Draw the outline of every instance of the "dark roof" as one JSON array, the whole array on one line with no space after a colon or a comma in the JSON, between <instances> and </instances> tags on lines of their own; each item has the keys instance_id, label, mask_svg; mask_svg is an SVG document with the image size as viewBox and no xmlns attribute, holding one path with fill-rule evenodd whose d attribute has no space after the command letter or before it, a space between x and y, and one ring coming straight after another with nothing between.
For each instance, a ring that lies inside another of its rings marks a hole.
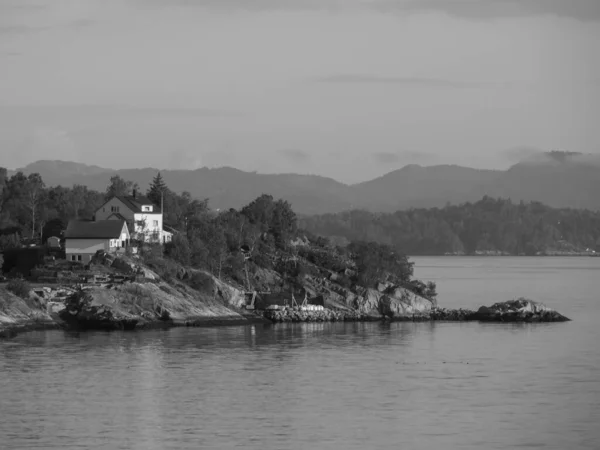
<instances>
[{"instance_id":1,"label":"dark roof","mask_svg":"<svg viewBox=\"0 0 600 450\"><path fill-rule=\"evenodd\" d=\"M84 221L71 220L68 225L67 229L65 233L65 238L94 239L92 238L111 239L115 239L120 237L125 221L121 220Z\"/></svg>"},{"instance_id":2,"label":"dark roof","mask_svg":"<svg viewBox=\"0 0 600 450\"><path fill-rule=\"evenodd\" d=\"M137 195L135 196L118 196L117 198L130 208L133 212L142 212L141 206L145 205L153 205L153 212L160 212L156 205L146 196Z\"/></svg>"},{"instance_id":3,"label":"dark roof","mask_svg":"<svg viewBox=\"0 0 600 450\"><path fill-rule=\"evenodd\" d=\"M115 217L120 220L127 221L127 220L124 216L119 213L112 213L109 217L108 215L109 219L111 217Z\"/></svg>"}]
</instances>

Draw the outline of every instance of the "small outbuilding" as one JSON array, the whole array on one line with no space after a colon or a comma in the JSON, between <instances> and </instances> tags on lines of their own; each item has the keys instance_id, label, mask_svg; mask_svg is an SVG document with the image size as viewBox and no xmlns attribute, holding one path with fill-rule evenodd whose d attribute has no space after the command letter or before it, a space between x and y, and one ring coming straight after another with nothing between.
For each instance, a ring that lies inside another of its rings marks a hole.
<instances>
[{"instance_id":1,"label":"small outbuilding","mask_svg":"<svg viewBox=\"0 0 600 450\"><path fill-rule=\"evenodd\" d=\"M52 248L60 248L60 238L55 236L50 236L46 241L46 243L47 247Z\"/></svg>"}]
</instances>

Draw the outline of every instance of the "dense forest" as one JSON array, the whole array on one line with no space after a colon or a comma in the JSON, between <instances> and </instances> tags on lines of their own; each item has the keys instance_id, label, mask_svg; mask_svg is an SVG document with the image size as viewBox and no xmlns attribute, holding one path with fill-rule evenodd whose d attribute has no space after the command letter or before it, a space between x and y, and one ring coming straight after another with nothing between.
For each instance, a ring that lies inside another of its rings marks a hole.
<instances>
[{"instance_id":1,"label":"dense forest","mask_svg":"<svg viewBox=\"0 0 600 450\"><path fill-rule=\"evenodd\" d=\"M600 251L600 213L587 210L552 208L538 202L520 203L516 204L506 199L494 199L486 196L480 201L458 205L448 205L443 208L413 209L387 214L376 214L358 210L335 214L328 214L301 218L299 226L318 235L326 236L340 244L347 240L373 241L398 248L410 255L479 254L496 254L527 255L584 252L588 249Z\"/></svg>"}]
</instances>

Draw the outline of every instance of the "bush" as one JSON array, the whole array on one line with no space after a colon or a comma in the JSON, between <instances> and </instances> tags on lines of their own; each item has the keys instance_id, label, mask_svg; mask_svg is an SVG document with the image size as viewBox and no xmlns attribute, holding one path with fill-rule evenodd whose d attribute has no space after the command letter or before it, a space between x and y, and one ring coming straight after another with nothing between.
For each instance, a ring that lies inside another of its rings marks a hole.
<instances>
[{"instance_id":1,"label":"bush","mask_svg":"<svg viewBox=\"0 0 600 450\"><path fill-rule=\"evenodd\" d=\"M30 293L31 287L27 281L20 279L12 279L7 285L7 289L14 294L23 299L28 299Z\"/></svg>"},{"instance_id":2,"label":"bush","mask_svg":"<svg viewBox=\"0 0 600 450\"><path fill-rule=\"evenodd\" d=\"M147 266L156 272L159 276L161 278L166 281L170 281L176 278L178 271L179 267L177 263L171 260L163 258L154 258L146 262Z\"/></svg>"},{"instance_id":3,"label":"bush","mask_svg":"<svg viewBox=\"0 0 600 450\"><path fill-rule=\"evenodd\" d=\"M165 254L174 260L184 265L189 265L190 263L191 252L190 251L190 244L185 236L179 234L175 234L171 242L165 245Z\"/></svg>"},{"instance_id":4,"label":"bush","mask_svg":"<svg viewBox=\"0 0 600 450\"><path fill-rule=\"evenodd\" d=\"M426 288L424 292L425 296L430 299L433 300L437 297L436 283L431 281L429 281L426 286Z\"/></svg>"},{"instance_id":5,"label":"bush","mask_svg":"<svg viewBox=\"0 0 600 450\"><path fill-rule=\"evenodd\" d=\"M205 273L201 272L195 272L191 277L188 282L191 287L196 290L204 293L208 293L212 294L215 287L215 283L213 278L209 275Z\"/></svg>"}]
</instances>

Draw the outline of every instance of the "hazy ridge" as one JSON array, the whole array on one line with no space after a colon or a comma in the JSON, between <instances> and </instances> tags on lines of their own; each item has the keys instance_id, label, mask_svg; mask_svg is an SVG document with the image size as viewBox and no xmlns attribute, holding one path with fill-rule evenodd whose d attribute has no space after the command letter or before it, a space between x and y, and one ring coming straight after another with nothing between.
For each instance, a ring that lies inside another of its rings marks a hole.
<instances>
[{"instance_id":1,"label":"hazy ridge","mask_svg":"<svg viewBox=\"0 0 600 450\"><path fill-rule=\"evenodd\" d=\"M567 207L600 210L600 156L561 152L550 152L526 159L505 170L484 170L454 165L419 166L409 165L369 181L348 185L323 176L295 174L263 174L226 167L212 169L202 168L195 170L161 170L161 174L169 187L176 192L187 191L197 198L209 198L211 207L223 209L239 208L264 193L288 200L297 213L304 215L340 212L351 209L363 209L373 212L389 212L412 208L428 208L479 200L484 196L509 198L513 201L538 201L552 207ZM35 162L19 169L26 174L38 172L48 186L81 184L103 192L112 175L117 174L123 178L137 183L144 191L159 169L149 168L115 170L72 162L44 160Z\"/></svg>"}]
</instances>

